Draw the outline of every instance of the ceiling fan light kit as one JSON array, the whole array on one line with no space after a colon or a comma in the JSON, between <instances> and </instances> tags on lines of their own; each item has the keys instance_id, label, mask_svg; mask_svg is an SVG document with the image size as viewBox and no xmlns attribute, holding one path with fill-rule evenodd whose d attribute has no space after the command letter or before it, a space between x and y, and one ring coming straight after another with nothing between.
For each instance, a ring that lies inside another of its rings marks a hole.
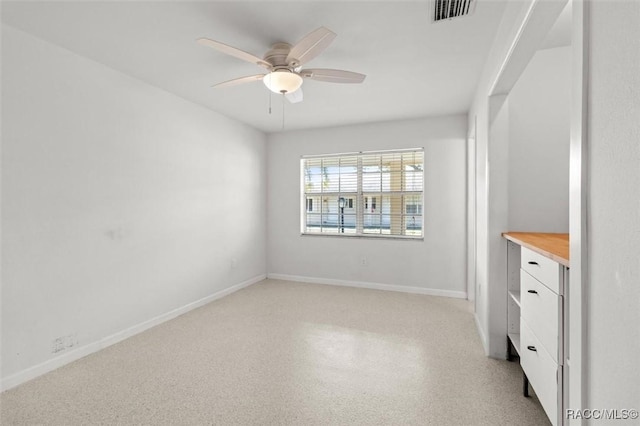
<instances>
[{"instance_id":1,"label":"ceiling fan light kit","mask_svg":"<svg viewBox=\"0 0 640 426\"><path fill-rule=\"evenodd\" d=\"M197 39L198 43L215 49L226 54L267 69L269 73L243 77L216 84L214 88L222 88L262 80L266 87L272 92L285 95L289 102L294 103L301 102L303 98L301 87L304 79L335 83L362 83L367 75L349 71L330 69L300 69L303 65L315 58L327 48L337 35L325 27L319 27L292 46L287 43L275 43L262 59L254 55L218 41L205 38Z\"/></svg>"},{"instance_id":2,"label":"ceiling fan light kit","mask_svg":"<svg viewBox=\"0 0 640 426\"><path fill-rule=\"evenodd\" d=\"M303 80L300 75L287 69L278 69L267 74L263 77L263 81L266 87L273 92L279 94L286 94L296 92L301 87Z\"/></svg>"}]
</instances>

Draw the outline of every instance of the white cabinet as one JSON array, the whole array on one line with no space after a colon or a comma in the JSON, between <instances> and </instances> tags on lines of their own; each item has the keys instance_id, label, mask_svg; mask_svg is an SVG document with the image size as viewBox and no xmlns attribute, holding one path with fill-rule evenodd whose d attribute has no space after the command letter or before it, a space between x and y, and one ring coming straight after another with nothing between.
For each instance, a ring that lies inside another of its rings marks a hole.
<instances>
[{"instance_id":1,"label":"white cabinet","mask_svg":"<svg viewBox=\"0 0 640 426\"><path fill-rule=\"evenodd\" d=\"M520 360L522 368L549 418L553 424L562 424L562 419L563 339L563 296L564 280L563 267L556 262L522 246L521 251L520 289L521 293L521 321Z\"/></svg>"},{"instance_id":2,"label":"white cabinet","mask_svg":"<svg viewBox=\"0 0 640 426\"><path fill-rule=\"evenodd\" d=\"M524 320L530 325L530 328L557 364L562 358L562 296L554 292L550 289L527 273L523 269L521 272L521 321Z\"/></svg>"},{"instance_id":3,"label":"white cabinet","mask_svg":"<svg viewBox=\"0 0 640 426\"><path fill-rule=\"evenodd\" d=\"M564 382L567 375L564 370L568 354L567 341L565 334L565 309L567 302L565 295L565 287L568 283L568 268L553 259L510 240L508 244L508 289L507 322L508 338L520 356L520 362L528 383L534 390L553 425L564 425L564 403L567 399Z\"/></svg>"},{"instance_id":4,"label":"white cabinet","mask_svg":"<svg viewBox=\"0 0 640 426\"><path fill-rule=\"evenodd\" d=\"M521 253L521 269L525 271L549 288L557 294L561 294L562 268L560 264L548 258L525 247L523 247Z\"/></svg>"},{"instance_id":5,"label":"white cabinet","mask_svg":"<svg viewBox=\"0 0 640 426\"><path fill-rule=\"evenodd\" d=\"M558 403L558 396L561 391L561 367L555 362L531 329L524 319L521 324L521 341L522 349L520 359L523 370L527 377L546 413L553 424L561 424L557 414L562 411Z\"/></svg>"}]
</instances>

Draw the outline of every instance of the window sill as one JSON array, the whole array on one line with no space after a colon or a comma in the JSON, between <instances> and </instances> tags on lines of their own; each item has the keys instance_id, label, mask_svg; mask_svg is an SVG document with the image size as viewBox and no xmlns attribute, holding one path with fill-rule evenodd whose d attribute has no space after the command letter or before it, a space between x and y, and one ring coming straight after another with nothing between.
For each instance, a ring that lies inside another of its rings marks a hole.
<instances>
[{"instance_id":1,"label":"window sill","mask_svg":"<svg viewBox=\"0 0 640 426\"><path fill-rule=\"evenodd\" d=\"M300 233L300 236L305 237L315 237L336 238L359 239L377 239L390 240L413 241L424 242L424 237L399 236L377 235L374 234L370 235L342 234L333 234L311 233Z\"/></svg>"}]
</instances>

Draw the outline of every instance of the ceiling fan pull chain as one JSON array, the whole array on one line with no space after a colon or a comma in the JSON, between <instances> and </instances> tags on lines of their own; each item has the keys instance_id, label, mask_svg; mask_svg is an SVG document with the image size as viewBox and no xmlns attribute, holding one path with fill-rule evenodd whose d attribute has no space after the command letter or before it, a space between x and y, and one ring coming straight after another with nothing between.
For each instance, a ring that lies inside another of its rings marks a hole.
<instances>
[{"instance_id":1,"label":"ceiling fan pull chain","mask_svg":"<svg viewBox=\"0 0 640 426\"><path fill-rule=\"evenodd\" d=\"M282 91L282 130L284 130L285 124L285 93L286 92Z\"/></svg>"}]
</instances>

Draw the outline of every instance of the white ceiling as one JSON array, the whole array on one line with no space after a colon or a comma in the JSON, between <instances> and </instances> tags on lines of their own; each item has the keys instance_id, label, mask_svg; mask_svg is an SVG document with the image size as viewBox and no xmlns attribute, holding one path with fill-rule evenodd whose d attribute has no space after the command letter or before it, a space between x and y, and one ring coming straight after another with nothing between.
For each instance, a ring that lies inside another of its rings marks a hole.
<instances>
[{"instance_id":1,"label":"white ceiling","mask_svg":"<svg viewBox=\"0 0 640 426\"><path fill-rule=\"evenodd\" d=\"M504 10L506 0L478 0L474 13L470 16L436 24L430 23L428 1L403 1L193 2L2 2L2 21L13 26L266 132L280 131L282 124L282 101L278 95L273 96L273 114L268 114L269 92L261 82L224 89L211 89L213 84L237 77L261 73L263 69L197 44L195 40L200 37L216 39L262 57L274 42L285 41L292 44L317 27L325 26L339 35L325 52L308 64L308 68L339 68L368 74L362 85L334 84L307 80L304 84L304 102L297 104L285 104L286 130L467 112L486 57Z\"/></svg>"}]
</instances>

